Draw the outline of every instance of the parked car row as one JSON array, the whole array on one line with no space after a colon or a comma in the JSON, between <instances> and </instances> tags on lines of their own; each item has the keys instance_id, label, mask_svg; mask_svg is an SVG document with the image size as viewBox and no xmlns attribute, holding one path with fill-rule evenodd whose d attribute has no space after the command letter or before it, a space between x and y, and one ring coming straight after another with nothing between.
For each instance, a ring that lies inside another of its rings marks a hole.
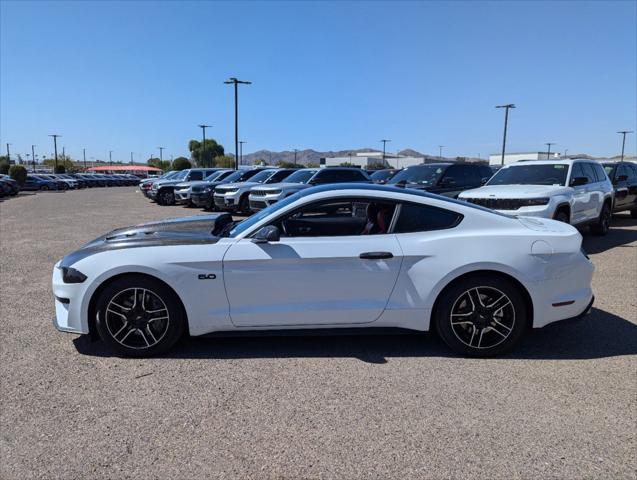
<instances>
[{"instance_id":1,"label":"parked car row","mask_svg":"<svg viewBox=\"0 0 637 480\"><path fill-rule=\"evenodd\" d=\"M140 182L140 190L147 196L161 205L183 204L208 209L235 213L250 214L268 207L297 192L315 185L334 184L349 182L375 183L429 192L474 203L509 215L530 216L554 219L577 226L590 225L594 232L602 235L608 232L612 213L628 210L633 217L637 217L637 165L626 162L603 163L586 159L527 161L514 163L495 170L486 165L469 163L434 163L411 166L404 169L388 169L369 172L356 168L346 167L286 169L280 168L257 168L234 171L230 169L192 169L168 173L158 179L148 179Z\"/></svg>"},{"instance_id":2,"label":"parked car row","mask_svg":"<svg viewBox=\"0 0 637 480\"><path fill-rule=\"evenodd\" d=\"M64 190L98 187L125 186L133 186L138 184L139 178L134 175L128 174L95 174L83 173L61 174L35 173L33 174L28 174L25 183L22 187L23 190L31 191Z\"/></svg>"}]
</instances>

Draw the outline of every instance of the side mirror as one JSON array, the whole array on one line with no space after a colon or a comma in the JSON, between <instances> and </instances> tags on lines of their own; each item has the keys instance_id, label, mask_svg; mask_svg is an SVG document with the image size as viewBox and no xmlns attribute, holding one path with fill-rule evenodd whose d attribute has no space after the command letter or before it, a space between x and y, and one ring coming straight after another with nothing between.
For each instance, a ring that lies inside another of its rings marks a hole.
<instances>
[{"instance_id":1,"label":"side mirror","mask_svg":"<svg viewBox=\"0 0 637 480\"><path fill-rule=\"evenodd\" d=\"M584 185L588 183L588 178L586 177L573 177L575 178L571 179L570 185L573 186L579 186Z\"/></svg>"},{"instance_id":2,"label":"side mirror","mask_svg":"<svg viewBox=\"0 0 637 480\"><path fill-rule=\"evenodd\" d=\"M253 243L263 243L276 242L280 240L280 233L278 228L273 225L263 227L257 231L252 240Z\"/></svg>"}]
</instances>

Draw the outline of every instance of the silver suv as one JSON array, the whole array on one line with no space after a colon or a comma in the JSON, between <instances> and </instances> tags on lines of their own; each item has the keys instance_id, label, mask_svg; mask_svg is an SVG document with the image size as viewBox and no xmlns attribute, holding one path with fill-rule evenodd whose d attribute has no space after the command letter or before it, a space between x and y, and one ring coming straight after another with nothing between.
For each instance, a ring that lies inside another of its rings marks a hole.
<instances>
[{"instance_id":1,"label":"silver suv","mask_svg":"<svg viewBox=\"0 0 637 480\"><path fill-rule=\"evenodd\" d=\"M503 167L482 187L462 192L457 198L511 215L530 216L549 218L579 226L590 225L594 233L603 235L607 233L610 225L613 196L613 187L601 164L587 159L574 159L570 160L540 161L522 161Z\"/></svg>"},{"instance_id":2,"label":"silver suv","mask_svg":"<svg viewBox=\"0 0 637 480\"><path fill-rule=\"evenodd\" d=\"M306 188L316 185L335 183L360 182L368 183L372 182L369 176L365 171L357 168L341 167L329 167L327 168L307 168L298 170L284 180L285 182L263 186L253 187L250 192L249 199L250 210L255 212L267 207L286 197Z\"/></svg>"},{"instance_id":3,"label":"silver suv","mask_svg":"<svg viewBox=\"0 0 637 480\"><path fill-rule=\"evenodd\" d=\"M226 184L216 187L214 191L214 203L216 208L227 211L236 212L250 213L248 196L252 188L256 186L268 184L278 183L284 180L293 173L296 169L284 169L275 168L271 169L263 169L246 181Z\"/></svg>"}]
</instances>

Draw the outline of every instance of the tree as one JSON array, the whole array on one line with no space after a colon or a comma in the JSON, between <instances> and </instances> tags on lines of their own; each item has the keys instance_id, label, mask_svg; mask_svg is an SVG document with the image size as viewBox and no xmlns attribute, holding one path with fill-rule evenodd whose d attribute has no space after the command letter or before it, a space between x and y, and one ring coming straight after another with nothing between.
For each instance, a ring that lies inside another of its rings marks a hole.
<instances>
[{"instance_id":1,"label":"tree","mask_svg":"<svg viewBox=\"0 0 637 480\"><path fill-rule=\"evenodd\" d=\"M0 174L8 174L10 165L7 157L5 156L0 156Z\"/></svg>"},{"instance_id":2,"label":"tree","mask_svg":"<svg viewBox=\"0 0 637 480\"><path fill-rule=\"evenodd\" d=\"M158 158L155 158L151 157L147 162L148 165L153 167L158 168L164 171L167 171L170 167L170 162L167 160L162 161Z\"/></svg>"},{"instance_id":3,"label":"tree","mask_svg":"<svg viewBox=\"0 0 637 480\"><path fill-rule=\"evenodd\" d=\"M345 167L358 167L358 165L355 165L349 162L343 162L338 166Z\"/></svg>"},{"instance_id":4,"label":"tree","mask_svg":"<svg viewBox=\"0 0 637 480\"><path fill-rule=\"evenodd\" d=\"M66 168L64 164L58 164L57 167L54 168L54 173L58 174L62 174L66 173Z\"/></svg>"},{"instance_id":5,"label":"tree","mask_svg":"<svg viewBox=\"0 0 637 480\"><path fill-rule=\"evenodd\" d=\"M292 162L282 160L278 162L278 166L281 168L300 168L301 166Z\"/></svg>"},{"instance_id":6,"label":"tree","mask_svg":"<svg viewBox=\"0 0 637 480\"><path fill-rule=\"evenodd\" d=\"M174 160L172 164L172 170L177 170L179 171L191 168L192 166L191 162L186 158L181 156L174 159Z\"/></svg>"},{"instance_id":7,"label":"tree","mask_svg":"<svg viewBox=\"0 0 637 480\"><path fill-rule=\"evenodd\" d=\"M202 147L202 142L195 140L191 140L188 144L188 148L191 153L191 157L195 160L196 164L201 167L210 167L215 164L214 159L220 156L224 156L225 152L224 147L213 139L205 139L205 146Z\"/></svg>"},{"instance_id":8,"label":"tree","mask_svg":"<svg viewBox=\"0 0 637 480\"><path fill-rule=\"evenodd\" d=\"M11 178L18 182L21 188L26 180L27 176L27 172L26 168L20 165L14 165L10 167L9 174Z\"/></svg>"},{"instance_id":9,"label":"tree","mask_svg":"<svg viewBox=\"0 0 637 480\"><path fill-rule=\"evenodd\" d=\"M373 162L369 164L368 164L367 168L371 170L381 170L387 168L387 166L381 162Z\"/></svg>"},{"instance_id":10,"label":"tree","mask_svg":"<svg viewBox=\"0 0 637 480\"><path fill-rule=\"evenodd\" d=\"M65 172L74 172L78 170L69 156L58 155L58 159L57 163L58 167L63 166ZM47 166L54 167L56 163L54 158L48 158L43 161L43 164Z\"/></svg>"},{"instance_id":11,"label":"tree","mask_svg":"<svg viewBox=\"0 0 637 480\"><path fill-rule=\"evenodd\" d=\"M320 166L319 164L312 162L308 162L306 166L306 168L319 168Z\"/></svg>"},{"instance_id":12,"label":"tree","mask_svg":"<svg viewBox=\"0 0 637 480\"><path fill-rule=\"evenodd\" d=\"M230 156L223 155L221 156L216 156L214 159L214 166L220 168L234 168L235 162L235 161L234 157Z\"/></svg>"}]
</instances>

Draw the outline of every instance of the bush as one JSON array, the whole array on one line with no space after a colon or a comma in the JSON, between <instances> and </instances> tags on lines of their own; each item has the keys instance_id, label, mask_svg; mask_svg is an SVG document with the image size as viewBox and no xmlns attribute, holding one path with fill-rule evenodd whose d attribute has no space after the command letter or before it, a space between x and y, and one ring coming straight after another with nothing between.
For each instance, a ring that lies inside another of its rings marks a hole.
<instances>
[{"instance_id":1,"label":"bush","mask_svg":"<svg viewBox=\"0 0 637 480\"><path fill-rule=\"evenodd\" d=\"M191 163L187 158L183 157L178 157L173 161L172 166L172 170L177 170L179 171L192 168L192 164Z\"/></svg>"},{"instance_id":2,"label":"bush","mask_svg":"<svg viewBox=\"0 0 637 480\"><path fill-rule=\"evenodd\" d=\"M54 168L54 173L57 174L62 174L66 173L66 167L63 165L58 165L58 166Z\"/></svg>"},{"instance_id":3,"label":"bush","mask_svg":"<svg viewBox=\"0 0 637 480\"><path fill-rule=\"evenodd\" d=\"M9 170L9 174L11 178L18 182L21 188L26 181L27 176L27 172L26 168L20 165L12 165Z\"/></svg>"},{"instance_id":4,"label":"bush","mask_svg":"<svg viewBox=\"0 0 637 480\"><path fill-rule=\"evenodd\" d=\"M10 165L8 161L3 158L4 159L0 160L0 174L5 174L5 175L9 173Z\"/></svg>"},{"instance_id":5,"label":"bush","mask_svg":"<svg viewBox=\"0 0 637 480\"><path fill-rule=\"evenodd\" d=\"M235 160L234 157L223 155L225 156L218 156L214 158L214 166L220 168L234 168L235 164Z\"/></svg>"}]
</instances>

